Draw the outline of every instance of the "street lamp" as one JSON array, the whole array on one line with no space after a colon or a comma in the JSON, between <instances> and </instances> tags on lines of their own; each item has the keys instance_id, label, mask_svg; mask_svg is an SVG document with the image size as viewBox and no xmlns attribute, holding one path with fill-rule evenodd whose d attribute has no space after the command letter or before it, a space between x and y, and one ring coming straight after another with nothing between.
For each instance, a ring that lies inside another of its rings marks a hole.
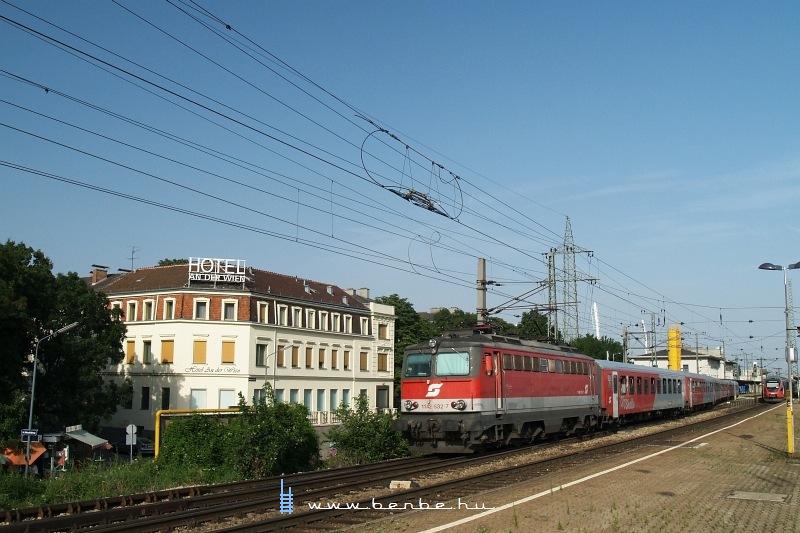
<instances>
[{"instance_id":1,"label":"street lamp","mask_svg":"<svg viewBox=\"0 0 800 533\"><path fill-rule=\"evenodd\" d=\"M790 458L794 456L794 439L792 393L793 384L791 379L793 379L791 366L794 355L791 343L789 317L789 307L787 270L800 268L800 262L786 266L786 267L769 263L763 263L757 268L765 270L783 270L784 280L785 310L786 346L786 357L788 372L788 380L787 411L786 415L787 419L787 432L788 446L787 453Z\"/></svg>"},{"instance_id":2,"label":"street lamp","mask_svg":"<svg viewBox=\"0 0 800 533\"><path fill-rule=\"evenodd\" d=\"M32 432L33 414L35 389L38 360L38 353L40 344L44 341L54 337L59 334L67 331L77 326L78 322L77 321L59 329L47 336L41 339L37 339L35 352L32 381L29 413L27 433L27 440L25 462L25 477L28 477L30 464L31 432Z\"/></svg>"}]
</instances>

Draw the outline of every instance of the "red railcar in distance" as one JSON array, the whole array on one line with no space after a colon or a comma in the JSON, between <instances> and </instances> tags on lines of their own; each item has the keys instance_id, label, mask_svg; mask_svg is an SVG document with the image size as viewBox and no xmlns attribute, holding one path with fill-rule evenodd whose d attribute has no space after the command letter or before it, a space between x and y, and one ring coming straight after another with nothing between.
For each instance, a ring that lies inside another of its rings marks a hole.
<instances>
[{"instance_id":1,"label":"red railcar in distance","mask_svg":"<svg viewBox=\"0 0 800 533\"><path fill-rule=\"evenodd\" d=\"M783 401L786 399L786 394L788 391L788 384L786 378L778 376L767 376L762 388L762 401L769 403L775 403Z\"/></svg>"}]
</instances>

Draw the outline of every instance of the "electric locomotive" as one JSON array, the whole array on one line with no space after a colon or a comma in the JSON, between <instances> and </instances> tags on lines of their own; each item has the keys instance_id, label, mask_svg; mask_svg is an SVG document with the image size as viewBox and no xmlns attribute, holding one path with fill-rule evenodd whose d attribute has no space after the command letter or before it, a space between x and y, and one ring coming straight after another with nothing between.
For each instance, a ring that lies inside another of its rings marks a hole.
<instances>
[{"instance_id":1,"label":"electric locomotive","mask_svg":"<svg viewBox=\"0 0 800 533\"><path fill-rule=\"evenodd\" d=\"M529 442L554 434L567 435L591 430L598 425L597 367L591 358L577 353L570 348L494 334L478 330L469 330L450 334L406 348L402 370L400 417L394 424L409 440L413 449L439 453L470 453L487 447Z\"/></svg>"}]
</instances>

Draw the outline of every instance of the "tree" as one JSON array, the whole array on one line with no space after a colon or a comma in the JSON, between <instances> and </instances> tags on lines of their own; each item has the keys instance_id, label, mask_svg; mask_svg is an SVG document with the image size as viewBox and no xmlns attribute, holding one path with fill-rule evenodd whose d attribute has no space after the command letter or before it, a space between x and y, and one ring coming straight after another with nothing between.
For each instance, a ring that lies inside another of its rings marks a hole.
<instances>
[{"instance_id":1,"label":"tree","mask_svg":"<svg viewBox=\"0 0 800 533\"><path fill-rule=\"evenodd\" d=\"M389 413L379 412L370 412L366 395L360 395L355 398L355 409L343 404L335 410L335 414L340 420L342 424L330 428L327 433L328 438L337 450L337 462L344 465L362 464L400 457L408 455L408 444L399 432L392 429L393 415Z\"/></svg>"},{"instance_id":2,"label":"tree","mask_svg":"<svg viewBox=\"0 0 800 533\"><path fill-rule=\"evenodd\" d=\"M578 349L582 354L587 355L596 359L604 359L608 356L613 360L621 360L621 356L623 348L621 343L604 336L599 339L590 334L585 335L572 341L572 346Z\"/></svg>"},{"instance_id":3,"label":"tree","mask_svg":"<svg viewBox=\"0 0 800 533\"><path fill-rule=\"evenodd\" d=\"M520 338L528 340L533 340L546 339L548 336L548 321L547 316L541 314L535 310L523 312L518 328Z\"/></svg>"},{"instance_id":4,"label":"tree","mask_svg":"<svg viewBox=\"0 0 800 533\"><path fill-rule=\"evenodd\" d=\"M27 413L30 397L32 364L37 342L65 325L78 321L78 326L67 333L49 339L39 344L36 388L34 402L34 427L42 429L62 429L66 425L81 424L91 431L97 429L101 421L110 417L126 394L126 390L102 379L101 372L110 364L119 364L123 358L122 343L125 332L125 325L112 319L105 296L93 290L75 273L53 276L51 262L42 252L10 240L0 247L0 337L3 341L0 345L0 400L0 439L18 439L19 429L27 426Z\"/></svg>"},{"instance_id":5,"label":"tree","mask_svg":"<svg viewBox=\"0 0 800 533\"><path fill-rule=\"evenodd\" d=\"M172 259L166 258L158 261L157 266L165 266L185 264L189 263L189 259L182 259L174 258Z\"/></svg>"}]
</instances>

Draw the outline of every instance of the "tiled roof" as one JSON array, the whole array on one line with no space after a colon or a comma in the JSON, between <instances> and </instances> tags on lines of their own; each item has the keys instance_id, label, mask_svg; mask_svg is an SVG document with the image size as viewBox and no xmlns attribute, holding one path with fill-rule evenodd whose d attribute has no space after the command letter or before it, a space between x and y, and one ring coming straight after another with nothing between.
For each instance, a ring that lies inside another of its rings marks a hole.
<instances>
[{"instance_id":1,"label":"tiled roof","mask_svg":"<svg viewBox=\"0 0 800 533\"><path fill-rule=\"evenodd\" d=\"M360 299L340 288L331 284L271 272L248 267L246 271L247 282L243 283L217 283L216 289L213 283L192 281L190 286L187 264L172 265L141 268L134 271L112 274L91 286L109 296L120 294L143 293L168 290L190 290L194 292L215 291L243 291L277 297L309 301L323 304L361 309L367 309Z\"/></svg>"}]
</instances>

